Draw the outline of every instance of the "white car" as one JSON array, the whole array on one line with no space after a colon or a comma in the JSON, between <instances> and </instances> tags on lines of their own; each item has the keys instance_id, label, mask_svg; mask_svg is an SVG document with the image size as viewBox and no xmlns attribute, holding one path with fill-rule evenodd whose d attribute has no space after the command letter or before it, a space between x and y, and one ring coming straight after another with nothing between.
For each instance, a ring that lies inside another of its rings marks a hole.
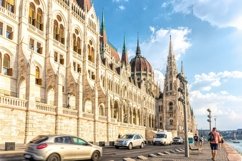
<instances>
[{"instance_id":1,"label":"white car","mask_svg":"<svg viewBox=\"0 0 242 161\"><path fill-rule=\"evenodd\" d=\"M126 147L130 150L134 147L138 147L143 148L145 144L145 139L139 134L126 134L124 135L119 139L115 141L115 145L114 143L116 149L118 149L120 147Z\"/></svg>"},{"instance_id":2,"label":"white car","mask_svg":"<svg viewBox=\"0 0 242 161\"><path fill-rule=\"evenodd\" d=\"M183 138L181 137L174 137L173 140L173 144L183 144L184 142Z\"/></svg>"}]
</instances>

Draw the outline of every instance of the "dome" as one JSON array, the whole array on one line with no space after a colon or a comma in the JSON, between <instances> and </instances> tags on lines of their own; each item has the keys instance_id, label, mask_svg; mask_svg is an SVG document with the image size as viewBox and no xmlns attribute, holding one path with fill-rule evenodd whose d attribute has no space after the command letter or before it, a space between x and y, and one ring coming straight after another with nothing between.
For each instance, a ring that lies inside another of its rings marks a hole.
<instances>
[{"instance_id":1,"label":"dome","mask_svg":"<svg viewBox=\"0 0 242 161\"><path fill-rule=\"evenodd\" d=\"M144 57L140 55L136 55L130 62L131 70L131 72L144 72L153 73L152 68L152 67L148 61Z\"/></svg>"},{"instance_id":2,"label":"dome","mask_svg":"<svg viewBox=\"0 0 242 161\"><path fill-rule=\"evenodd\" d=\"M152 67L148 61L147 62L146 58L141 55L141 51L139 45L139 40L137 40L137 44L136 55L130 62L131 70L131 72L139 72L143 73L144 72L150 73L152 74L153 73L152 68Z\"/></svg>"}]
</instances>

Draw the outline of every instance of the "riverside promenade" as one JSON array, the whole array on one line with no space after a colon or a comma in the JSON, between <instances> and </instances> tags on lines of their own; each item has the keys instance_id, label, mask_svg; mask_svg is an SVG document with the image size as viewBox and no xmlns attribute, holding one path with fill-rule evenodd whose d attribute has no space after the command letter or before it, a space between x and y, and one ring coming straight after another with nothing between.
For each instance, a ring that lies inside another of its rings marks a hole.
<instances>
[{"instance_id":1,"label":"riverside promenade","mask_svg":"<svg viewBox=\"0 0 242 161\"><path fill-rule=\"evenodd\" d=\"M185 157L184 152L180 153L176 153L162 156L163 157L155 158L151 158L148 160L153 161L212 161L211 157L211 153L210 146L207 142L206 144L204 144L200 150L190 150L190 154L189 158ZM217 154L216 161L242 161L241 155L235 150L227 144L225 142L219 149Z\"/></svg>"},{"instance_id":2,"label":"riverside promenade","mask_svg":"<svg viewBox=\"0 0 242 161\"><path fill-rule=\"evenodd\" d=\"M190 148L190 157L188 158L184 156L184 149L179 152L173 153L164 153L163 155L161 151L160 155L154 154L149 157L145 156L140 156L136 158L123 158L123 161L139 161L143 160L150 161L212 161L211 158L211 152L210 147L208 143L207 143L197 150L191 150ZM230 146L225 143L219 148L216 160L217 161L242 161L241 154L240 154ZM16 145L16 147L15 151L5 151L3 145L0 145L0 161L1 161L1 157L5 155L14 155L14 154L18 155L24 152L24 145ZM114 160L109 160L112 161Z\"/></svg>"}]
</instances>

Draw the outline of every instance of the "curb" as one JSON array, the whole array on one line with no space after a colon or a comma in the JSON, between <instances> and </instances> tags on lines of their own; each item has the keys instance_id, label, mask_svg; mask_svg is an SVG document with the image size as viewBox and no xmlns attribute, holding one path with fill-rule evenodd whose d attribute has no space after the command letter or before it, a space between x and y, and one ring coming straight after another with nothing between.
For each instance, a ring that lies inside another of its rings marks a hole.
<instances>
[{"instance_id":1,"label":"curb","mask_svg":"<svg viewBox=\"0 0 242 161\"><path fill-rule=\"evenodd\" d=\"M226 143L224 143L223 146L227 154L227 157L229 161L242 161L242 159L241 154L240 154L232 147L228 144Z\"/></svg>"}]
</instances>

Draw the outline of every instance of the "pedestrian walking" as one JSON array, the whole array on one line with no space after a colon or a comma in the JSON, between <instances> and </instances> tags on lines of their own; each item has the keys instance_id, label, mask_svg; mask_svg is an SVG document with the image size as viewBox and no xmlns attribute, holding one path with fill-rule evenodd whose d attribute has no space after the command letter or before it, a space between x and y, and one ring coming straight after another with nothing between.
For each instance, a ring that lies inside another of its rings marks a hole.
<instances>
[{"instance_id":1,"label":"pedestrian walking","mask_svg":"<svg viewBox=\"0 0 242 161\"><path fill-rule=\"evenodd\" d=\"M201 148L203 145L203 137L202 134L199 138L199 144Z\"/></svg>"},{"instance_id":2,"label":"pedestrian walking","mask_svg":"<svg viewBox=\"0 0 242 161\"><path fill-rule=\"evenodd\" d=\"M218 145L221 139L220 140L220 135L217 131L215 127L214 127L210 133L209 132L209 136L208 141L210 141L211 152L212 158L210 158L214 161L215 161L216 155L217 155Z\"/></svg>"},{"instance_id":3,"label":"pedestrian walking","mask_svg":"<svg viewBox=\"0 0 242 161\"><path fill-rule=\"evenodd\" d=\"M195 134L194 137L195 146L198 146L198 143L199 139L197 134Z\"/></svg>"}]
</instances>

